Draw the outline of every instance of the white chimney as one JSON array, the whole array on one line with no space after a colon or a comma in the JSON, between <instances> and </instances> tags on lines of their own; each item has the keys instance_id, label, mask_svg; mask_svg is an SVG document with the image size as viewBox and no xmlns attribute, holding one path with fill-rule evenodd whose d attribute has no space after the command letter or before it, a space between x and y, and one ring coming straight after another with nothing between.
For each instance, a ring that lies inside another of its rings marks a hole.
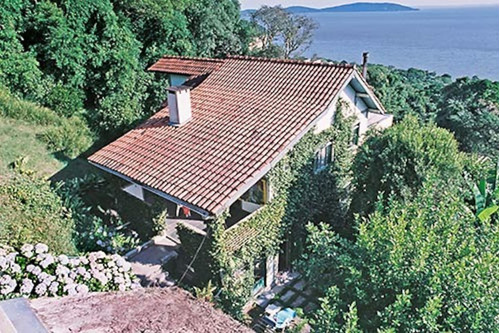
<instances>
[{"instance_id":1,"label":"white chimney","mask_svg":"<svg viewBox=\"0 0 500 333\"><path fill-rule=\"evenodd\" d=\"M174 86L168 88L168 102L169 112L170 124L174 126L180 126L186 123L191 120L192 116L191 106L190 87L180 85L182 86Z\"/></svg>"}]
</instances>

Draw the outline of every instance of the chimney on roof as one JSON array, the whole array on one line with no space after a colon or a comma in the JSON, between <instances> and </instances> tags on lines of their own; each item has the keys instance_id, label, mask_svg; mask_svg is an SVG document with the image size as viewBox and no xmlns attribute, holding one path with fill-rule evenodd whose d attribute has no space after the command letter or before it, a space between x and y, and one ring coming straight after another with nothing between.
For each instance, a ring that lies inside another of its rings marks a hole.
<instances>
[{"instance_id":1,"label":"chimney on roof","mask_svg":"<svg viewBox=\"0 0 500 333\"><path fill-rule=\"evenodd\" d=\"M169 114L170 124L174 126L181 126L191 120L192 116L191 106L190 87L181 85L182 86L173 86L168 88L168 100Z\"/></svg>"},{"instance_id":2,"label":"chimney on roof","mask_svg":"<svg viewBox=\"0 0 500 333\"><path fill-rule=\"evenodd\" d=\"M366 80L367 76L367 69L369 54L369 52L363 52L363 56L362 71L362 75Z\"/></svg>"}]
</instances>

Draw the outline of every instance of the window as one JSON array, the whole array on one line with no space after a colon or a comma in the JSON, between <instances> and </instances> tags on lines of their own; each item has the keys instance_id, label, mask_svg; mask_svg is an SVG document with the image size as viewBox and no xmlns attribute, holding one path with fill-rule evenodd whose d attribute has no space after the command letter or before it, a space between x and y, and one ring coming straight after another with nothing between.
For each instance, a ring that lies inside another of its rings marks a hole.
<instances>
[{"instance_id":1,"label":"window","mask_svg":"<svg viewBox=\"0 0 500 333\"><path fill-rule=\"evenodd\" d=\"M249 189L246 193L242 195L241 199L245 201L261 205L266 203L268 201L267 194L267 183L265 179L261 179L261 180Z\"/></svg>"},{"instance_id":2,"label":"window","mask_svg":"<svg viewBox=\"0 0 500 333\"><path fill-rule=\"evenodd\" d=\"M353 127L352 134L352 139L351 143L356 146L359 144L360 134L360 125L359 123Z\"/></svg>"},{"instance_id":3,"label":"window","mask_svg":"<svg viewBox=\"0 0 500 333\"><path fill-rule=\"evenodd\" d=\"M314 172L318 172L324 169L333 159L333 147L331 143L328 143L319 150L316 153L314 163Z\"/></svg>"}]
</instances>

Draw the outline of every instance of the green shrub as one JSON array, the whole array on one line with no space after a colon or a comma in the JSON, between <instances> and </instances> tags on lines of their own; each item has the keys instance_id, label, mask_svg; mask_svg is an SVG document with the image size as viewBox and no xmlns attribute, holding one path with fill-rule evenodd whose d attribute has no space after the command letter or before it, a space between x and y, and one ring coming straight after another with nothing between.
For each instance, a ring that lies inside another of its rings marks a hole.
<instances>
[{"instance_id":1,"label":"green shrub","mask_svg":"<svg viewBox=\"0 0 500 333\"><path fill-rule=\"evenodd\" d=\"M53 89L49 91L48 95L46 96L45 105L53 110L60 116L69 117L76 114L83 109L83 99L82 92L79 90L68 86L64 86L58 83Z\"/></svg>"},{"instance_id":2,"label":"green shrub","mask_svg":"<svg viewBox=\"0 0 500 333\"><path fill-rule=\"evenodd\" d=\"M50 186L49 182L25 173L16 173L8 180L0 185L0 243L20 248L25 242L34 243L41 242L50 246L55 253L76 254L76 249L73 241L74 223L70 213L63 205L62 201Z\"/></svg>"},{"instance_id":3,"label":"green shrub","mask_svg":"<svg viewBox=\"0 0 500 333\"><path fill-rule=\"evenodd\" d=\"M498 158L498 151L499 137L498 133L499 123L499 83L485 80L462 78L449 85L443 90L436 121L439 126L448 129L452 132L459 143L461 150L489 156L496 161Z\"/></svg>"},{"instance_id":4,"label":"green shrub","mask_svg":"<svg viewBox=\"0 0 500 333\"><path fill-rule=\"evenodd\" d=\"M49 247L45 244L39 243L35 245L25 244L18 250L0 245L0 300L21 297L27 297L32 298L52 296L83 295L89 292L116 291L123 291L139 287L138 280L131 271L131 265L123 258L117 255L108 256L101 252L95 252L79 257L69 257L65 255L56 256L49 252Z\"/></svg>"},{"instance_id":5,"label":"green shrub","mask_svg":"<svg viewBox=\"0 0 500 333\"><path fill-rule=\"evenodd\" d=\"M415 117L407 117L400 123L379 134L372 135L362 146L356 157L353 165L354 177L354 192L352 196L351 211L365 215L373 211L376 202L381 194L385 201L392 196L396 199L408 198L415 194L431 173L437 173L440 179L448 179L450 183L463 180L463 174L466 156L458 151L458 144L451 133L432 124L421 125Z\"/></svg>"},{"instance_id":6,"label":"green shrub","mask_svg":"<svg viewBox=\"0 0 500 333\"><path fill-rule=\"evenodd\" d=\"M25 121L31 124L48 126L50 127L38 136L41 141L47 144L50 151L57 152L61 152L67 156L73 158L82 153L92 145L93 141L93 135L87 124L82 118L75 116L68 118L59 115L49 108L43 107L31 102L25 101L11 94L4 88L0 88L0 111L2 116Z\"/></svg>"},{"instance_id":7,"label":"green shrub","mask_svg":"<svg viewBox=\"0 0 500 333\"><path fill-rule=\"evenodd\" d=\"M75 225L74 241L79 251L85 252L94 251L104 251L108 253L118 253L123 254L138 245L139 241L136 233L128 228L126 223L117 215L106 215L102 208L98 207L96 210L85 202L83 198L92 188L100 188L104 180L98 176L92 175L81 178L68 179L65 183L58 186L57 192L62 199L65 207L71 212ZM104 217L109 217L105 222ZM98 217L97 213L101 213Z\"/></svg>"},{"instance_id":8,"label":"green shrub","mask_svg":"<svg viewBox=\"0 0 500 333\"><path fill-rule=\"evenodd\" d=\"M62 119L60 125L56 126L52 126L38 136L41 141L46 143L49 150L56 152L61 152L65 155L71 158L74 158L89 148L93 142L92 135L84 120L76 116L66 119Z\"/></svg>"},{"instance_id":9,"label":"green shrub","mask_svg":"<svg viewBox=\"0 0 500 333\"><path fill-rule=\"evenodd\" d=\"M154 235L160 235L165 231L166 225L166 219L168 215L168 213L166 209L158 208L155 207L155 213L153 218L152 219L152 231Z\"/></svg>"},{"instance_id":10,"label":"green shrub","mask_svg":"<svg viewBox=\"0 0 500 333\"><path fill-rule=\"evenodd\" d=\"M356 221L359 232L355 241L343 239L325 225L319 226L309 225L309 239L308 253L301 262L301 269L309 282L326 293L321 307L314 317L313 325L316 332L346 332L345 327L349 322L347 313L356 314L357 328L361 328L363 332L498 332L498 220L493 219L484 223L480 222L463 201L460 187L451 186L446 179L439 181L431 178L416 196L399 202L391 201L384 207L380 207L366 219ZM353 302L357 313L353 313Z\"/></svg>"},{"instance_id":11,"label":"green shrub","mask_svg":"<svg viewBox=\"0 0 500 333\"><path fill-rule=\"evenodd\" d=\"M0 109L1 115L14 119L27 121L29 123L37 125L56 125L60 123L61 119L54 111L31 102L25 101L20 98L13 95L5 88L0 87Z\"/></svg>"}]
</instances>

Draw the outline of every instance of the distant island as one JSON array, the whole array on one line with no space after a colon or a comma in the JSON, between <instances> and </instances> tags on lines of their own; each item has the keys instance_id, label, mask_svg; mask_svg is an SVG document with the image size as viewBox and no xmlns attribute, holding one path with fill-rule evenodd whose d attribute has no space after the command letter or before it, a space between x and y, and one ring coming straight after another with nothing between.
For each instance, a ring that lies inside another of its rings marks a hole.
<instances>
[{"instance_id":1,"label":"distant island","mask_svg":"<svg viewBox=\"0 0 500 333\"><path fill-rule=\"evenodd\" d=\"M308 7L300 6L293 6L285 8L288 12L295 13L309 13L332 12L380 12L403 11L415 11L419 10L419 9L406 6L394 3L372 3L358 2L356 3L348 4L331 7L324 8L320 9ZM256 11L255 9L242 10L242 14L249 15Z\"/></svg>"}]
</instances>

